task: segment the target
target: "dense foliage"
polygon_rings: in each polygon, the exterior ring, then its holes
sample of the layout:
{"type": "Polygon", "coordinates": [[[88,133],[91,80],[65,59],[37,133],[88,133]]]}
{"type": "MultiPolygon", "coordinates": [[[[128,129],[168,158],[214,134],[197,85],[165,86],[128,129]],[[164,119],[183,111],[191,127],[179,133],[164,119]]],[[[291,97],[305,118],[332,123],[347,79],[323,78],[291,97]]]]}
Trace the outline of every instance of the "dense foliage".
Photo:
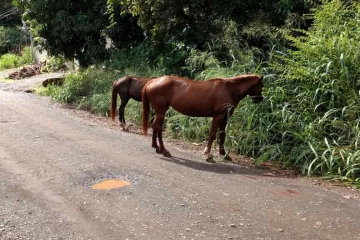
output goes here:
{"type": "MultiPolygon", "coordinates": [[[[303,27],[307,27],[307,22],[303,19],[302,14],[308,12],[314,1],[304,0],[295,0],[291,1],[285,0],[266,0],[240,1],[228,0],[224,2],[219,0],[175,1],[140,0],[136,1],[103,0],[99,1],[90,0],[76,1],[72,0],[58,1],[52,0],[48,1],[36,0],[32,1],[14,0],[15,5],[24,12],[23,17],[30,26],[38,44],[45,48],[51,55],[63,55],[68,59],[77,58],[81,66],[86,67],[92,64],[102,62],[110,57],[106,44],[105,37],[108,36],[112,38],[114,47],[118,49],[133,47],[145,43],[149,50],[148,56],[153,62],[161,58],[173,59],[174,55],[179,57],[168,65],[172,70],[172,65],[184,65],[185,56],[182,49],[180,55],[172,54],[170,58],[168,53],[177,48],[176,52],[183,46],[200,50],[207,49],[210,42],[223,32],[223,28],[230,20],[239,31],[238,36],[242,47],[247,46],[255,46],[265,49],[268,42],[266,31],[264,35],[262,30],[270,26],[278,27],[283,25],[288,16],[291,16],[289,24],[303,27]],[[266,26],[254,27],[262,22],[267,22],[266,26]],[[249,29],[254,28],[258,31],[255,35],[249,29]]],[[[221,48],[214,51],[221,53],[221,48]]]]}
{"type": "Polygon", "coordinates": [[[12,51],[16,52],[17,51],[19,47],[23,46],[30,42],[28,38],[26,33],[18,26],[10,26],[4,27],[6,26],[0,26],[0,54],[3,54],[8,53],[12,51]]]}
{"type": "Polygon", "coordinates": [[[286,163],[299,166],[307,173],[318,172],[344,176],[345,179],[359,182],[360,172],[360,152],[358,145],[360,138],[360,104],[360,71],[358,67],[360,62],[359,46],[360,38],[359,34],[360,28],[360,3],[344,4],[340,0],[335,0],[320,7],[314,16],[314,24],[308,32],[304,33],[304,37],[290,38],[296,50],[275,54],[274,68],[276,73],[276,81],[270,83],[268,89],[271,95],[267,104],[271,114],[256,112],[255,116],[260,120],[252,128],[257,128],[262,125],[268,129],[262,137],[260,133],[253,141],[262,143],[257,150],[257,155],[263,159],[268,158],[281,159],[286,163]]]}
{"type": "Polygon", "coordinates": [[[128,11],[135,15],[139,16],[139,25],[150,35],[159,42],[163,42],[170,39],[175,39],[186,44],[194,44],[199,48],[204,47],[204,44],[212,39],[212,35],[219,31],[217,22],[229,19],[233,21],[241,28],[255,21],[259,21],[266,20],[269,25],[278,26],[282,25],[289,13],[300,16],[308,11],[311,5],[311,1],[301,0],[284,1],[264,0],[252,0],[248,1],[230,0],[221,1],[217,0],[184,0],[180,2],[176,0],[163,1],[153,0],[138,0],[134,1],[126,0],[120,2],[128,7],[128,11]]]}
{"type": "Polygon", "coordinates": [[[12,4],[12,0],[3,0],[0,5],[0,54],[4,54],[13,51],[15,52],[19,50],[19,47],[24,45],[28,42],[28,38],[26,33],[22,29],[21,15],[20,11],[15,8],[12,4]]]}
{"type": "Polygon", "coordinates": [[[50,55],[63,55],[70,60],[75,57],[78,59],[80,66],[85,67],[102,60],[107,59],[108,52],[105,48],[106,43],[105,36],[101,33],[109,23],[109,16],[106,15],[106,0],[99,1],[95,0],[79,1],[69,0],[59,1],[53,0],[45,2],[41,0],[33,1],[15,1],[18,7],[24,10],[23,18],[26,20],[33,32],[38,44],[45,48],[50,55]]]}

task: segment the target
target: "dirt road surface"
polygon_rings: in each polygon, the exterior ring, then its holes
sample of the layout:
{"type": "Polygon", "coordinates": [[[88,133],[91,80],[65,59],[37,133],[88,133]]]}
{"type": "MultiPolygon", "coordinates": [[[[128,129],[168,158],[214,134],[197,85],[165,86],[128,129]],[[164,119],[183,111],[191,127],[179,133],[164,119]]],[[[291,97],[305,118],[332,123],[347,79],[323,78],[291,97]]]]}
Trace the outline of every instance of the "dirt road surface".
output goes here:
{"type": "Polygon", "coordinates": [[[50,102],[48,98],[43,98],[16,90],[16,83],[0,83],[0,239],[130,239],[327,239],[360,239],[360,207],[359,192],[344,187],[320,186],[306,178],[285,178],[263,175],[261,170],[250,167],[221,163],[209,164],[201,154],[185,150],[179,146],[167,144],[174,158],[165,158],[156,154],[150,146],[150,138],[135,134],[122,132],[95,121],[80,117],[68,109],[50,102]],[[118,179],[128,181],[131,185],[111,190],[92,190],[93,185],[107,179],[118,179]]]}

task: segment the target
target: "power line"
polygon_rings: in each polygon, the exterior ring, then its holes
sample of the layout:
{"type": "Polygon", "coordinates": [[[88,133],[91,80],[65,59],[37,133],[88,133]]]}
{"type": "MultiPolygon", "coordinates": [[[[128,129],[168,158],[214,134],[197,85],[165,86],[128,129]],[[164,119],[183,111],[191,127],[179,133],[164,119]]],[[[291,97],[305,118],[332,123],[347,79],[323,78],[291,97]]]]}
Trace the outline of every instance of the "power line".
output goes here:
{"type": "Polygon", "coordinates": [[[15,8],[11,8],[9,9],[8,9],[4,11],[1,13],[0,12],[0,16],[4,14],[6,14],[10,12],[18,10],[15,8]]]}
{"type": "Polygon", "coordinates": [[[20,11],[18,11],[18,10],[14,8],[14,9],[11,10],[1,15],[0,16],[0,20],[5,19],[11,16],[16,15],[20,16],[20,11]]]}
{"type": "Polygon", "coordinates": [[[18,17],[20,18],[20,15],[18,15],[12,14],[14,15],[8,15],[13,17],[8,18],[4,17],[5,18],[0,18],[0,24],[5,22],[8,21],[12,20],[18,17]]]}
{"type": "Polygon", "coordinates": [[[14,10],[16,8],[9,8],[7,9],[1,13],[0,12],[0,16],[14,10]]]}

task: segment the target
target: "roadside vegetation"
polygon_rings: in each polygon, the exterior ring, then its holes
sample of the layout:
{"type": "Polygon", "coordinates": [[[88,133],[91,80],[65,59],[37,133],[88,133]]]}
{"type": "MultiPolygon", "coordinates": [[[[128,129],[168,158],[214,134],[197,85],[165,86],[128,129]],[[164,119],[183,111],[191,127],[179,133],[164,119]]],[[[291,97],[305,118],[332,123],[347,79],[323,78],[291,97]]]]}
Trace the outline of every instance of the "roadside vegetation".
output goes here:
{"type": "Polygon", "coordinates": [[[33,63],[32,62],[32,58],[29,47],[25,47],[21,53],[20,55],[9,53],[8,53],[1,55],[0,60],[0,70],[15,68],[29,64],[33,63]]]}
{"type": "Polygon", "coordinates": [[[11,0],[5,0],[1,2],[0,9],[0,70],[15,68],[19,67],[23,65],[30,64],[32,60],[29,47],[23,47],[29,44],[29,40],[28,33],[24,31],[24,30],[21,24],[21,17],[20,12],[16,10],[12,4],[11,0]]]}
{"type": "MultiPolygon", "coordinates": [[[[145,5],[130,5],[130,9],[140,26],[133,27],[135,20],[129,17],[127,24],[129,32],[136,32],[138,27],[148,34],[144,40],[140,35],[133,34],[134,39],[116,39],[114,48],[101,53],[100,61],[105,61],[104,66],[99,64],[90,51],[82,58],[84,66],[82,71],[68,75],[63,86],[50,86],[41,93],[49,95],[55,100],[66,103],[76,103],[78,107],[105,116],[109,113],[111,84],[117,79],[125,75],[148,77],[169,74],[180,75],[201,81],[216,77],[228,77],[248,73],[259,73],[265,76],[264,101],[258,105],[252,104],[248,98],[241,101],[232,116],[226,129],[227,135],[226,148],[239,154],[250,156],[260,163],[270,160],[300,170],[304,174],[321,176],[328,179],[350,182],[355,186],[360,187],[360,80],[360,4],[355,1],[332,0],[334,1],[292,1],[293,5],[288,1],[279,1],[285,5],[274,4],[270,1],[255,1],[262,6],[277,6],[277,9],[270,9],[268,14],[254,11],[259,7],[250,8],[249,13],[257,17],[240,19],[233,17],[212,19],[211,26],[192,26],[199,31],[189,31],[180,24],[165,20],[155,12],[145,11],[144,16],[136,15],[145,5]],[[206,33],[200,30],[206,28],[206,33]]],[[[207,141],[211,118],[189,118],[170,110],[166,120],[167,134],[172,137],[201,142],[207,141]]],[[[111,1],[107,1],[110,5],[108,34],[122,33],[115,12],[124,10],[111,1]]],[[[126,109],[126,117],[139,125],[141,118],[141,105],[131,100],[126,109]]],[[[37,31],[48,31],[37,24],[37,31]]],[[[202,8],[196,0],[193,8],[202,8]]],[[[215,13],[217,8],[213,6],[209,11],[215,13]]],[[[162,6],[154,5],[152,11],[162,6]]],[[[66,58],[72,54],[65,51],[66,58]]],[[[195,19],[202,16],[194,14],[195,19]]],[[[174,7],[169,1],[169,8],[174,7]]],[[[50,50],[55,46],[48,46],[50,50]]]]}

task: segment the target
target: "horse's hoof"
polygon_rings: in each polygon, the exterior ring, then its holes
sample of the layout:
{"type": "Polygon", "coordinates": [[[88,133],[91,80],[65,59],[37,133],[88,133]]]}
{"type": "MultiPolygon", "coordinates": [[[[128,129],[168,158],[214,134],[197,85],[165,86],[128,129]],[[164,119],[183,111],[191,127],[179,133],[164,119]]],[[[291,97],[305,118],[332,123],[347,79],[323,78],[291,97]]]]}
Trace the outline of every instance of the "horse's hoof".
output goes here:
{"type": "Polygon", "coordinates": [[[157,147],[156,149],[156,153],[158,154],[162,154],[162,153],[157,147]]]}
{"type": "Polygon", "coordinates": [[[166,157],[172,157],[170,153],[171,152],[165,151],[164,150],[163,155],[166,157]]]}
{"type": "Polygon", "coordinates": [[[226,153],[224,149],[220,149],[219,152],[219,154],[223,156],[227,154],[226,153]]]}
{"type": "Polygon", "coordinates": [[[206,162],[212,163],[216,163],[215,162],[212,155],[210,154],[209,154],[206,159],[206,162]]]}
{"type": "Polygon", "coordinates": [[[224,158],[224,160],[231,162],[232,162],[232,158],[228,155],[225,155],[224,158]]]}
{"type": "Polygon", "coordinates": [[[123,131],[128,132],[129,132],[129,126],[128,128],[124,128],[123,131]]]}

